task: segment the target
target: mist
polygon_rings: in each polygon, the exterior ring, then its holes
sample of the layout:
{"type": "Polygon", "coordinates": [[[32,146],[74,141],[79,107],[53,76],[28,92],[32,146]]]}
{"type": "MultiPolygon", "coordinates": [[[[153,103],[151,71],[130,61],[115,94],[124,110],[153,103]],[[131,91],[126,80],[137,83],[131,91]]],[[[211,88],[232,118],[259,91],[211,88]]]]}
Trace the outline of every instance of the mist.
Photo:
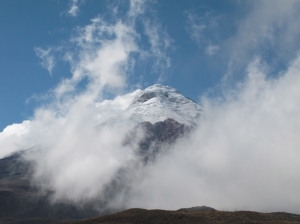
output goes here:
{"type": "MultiPolygon", "coordinates": [[[[167,150],[157,156],[155,160],[146,165],[141,162],[134,147],[124,145],[124,137],[137,125],[131,121],[115,122],[117,117],[124,117],[124,111],[133,101],[140,90],[128,94],[139,85],[130,86],[128,79],[136,64],[148,58],[158,60],[155,65],[158,72],[172,65],[165,51],[168,44],[172,42],[159,25],[143,20],[141,16],[146,9],[146,3],[142,1],[131,1],[126,15],[110,22],[100,16],[93,19],[89,25],[79,28],[70,41],[76,47],[76,51],[64,50],[64,60],[70,64],[72,77],[64,79],[50,91],[47,102],[36,109],[32,117],[20,124],[13,124],[5,128],[0,134],[0,159],[20,150],[29,149],[23,158],[33,163],[32,184],[39,186],[42,192],[52,192],[52,203],[63,201],[80,205],[92,201],[104,201],[107,208],[129,208],[133,207],[169,209],[205,205],[221,210],[252,210],[264,212],[282,211],[300,213],[300,179],[299,175],[300,145],[300,54],[296,55],[289,63],[286,69],[270,76],[270,71],[260,57],[254,57],[247,66],[245,78],[231,87],[223,86],[223,96],[213,97],[207,95],[199,96],[199,102],[203,109],[197,128],[185,138],[181,138],[167,150]],[[141,34],[136,31],[135,24],[138,18],[144,22],[144,34],[148,39],[149,49],[144,49],[140,42],[141,34]],[[115,97],[106,99],[109,94],[115,97]]],[[[55,61],[51,55],[51,63],[55,61]]],[[[165,77],[159,76],[158,81],[165,77]]]]}
{"type": "Polygon", "coordinates": [[[300,141],[299,136],[300,132],[299,105],[300,96],[299,87],[300,57],[298,56],[290,65],[287,71],[277,78],[268,78],[258,59],[248,66],[248,72],[246,80],[238,84],[235,89],[227,92],[223,99],[202,98],[203,114],[199,122],[199,128],[188,138],[180,141],[171,149],[169,154],[162,156],[157,162],[147,169],[147,173],[140,184],[137,184],[137,199],[132,200],[131,207],[139,207],[176,209],[189,206],[206,205],[222,210],[249,210],[265,212],[284,211],[299,213],[300,198],[297,193],[300,185],[300,179],[298,173],[300,167],[299,162],[300,154],[299,147],[300,141]]]}

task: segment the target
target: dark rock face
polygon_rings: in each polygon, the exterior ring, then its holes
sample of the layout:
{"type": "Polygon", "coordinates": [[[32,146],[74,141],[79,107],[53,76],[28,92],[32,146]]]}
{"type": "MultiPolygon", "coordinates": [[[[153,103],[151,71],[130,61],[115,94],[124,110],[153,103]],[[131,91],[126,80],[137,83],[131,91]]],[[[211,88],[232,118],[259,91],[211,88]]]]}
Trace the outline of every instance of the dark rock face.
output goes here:
{"type": "Polygon", "coordinates": [[[169,119],[152,124],[149,122],[143,122],[137,125],[133,131],[127,136],[124,142],[125,145],[134,145],[134,143],[137,143],[138,153],[140,155],[147,161],[150,159],[154,159],[156,154],[161,150],[171,145],[178,139],[191,131],[191,128],[172,119],[168,118],[169,119]]]}
{"type": "Polygon", "coordinates": [[[174,142],[175,140],[184,135],[185,131],[188,129],[185,125],[181,124],[176,121],[172,119],[167,119],[164,121],[158,122],[152,125],[150,122],[144,122],[139,124],[138,129],[140,128],[144,131],[145,135],[145,136],[140,142],[139,147],[140,145],[140,150],[148,150],[153,142],[162,143],[166,143],[170,144],[174,142]]]}
{"type": "Polygon", "coordinates": [[[157,95],[157,93],[155,92],[148,92],[150,93],[145,93],[137,99],[134,103],[138,102],[142,103],[147,101],[151,99],[152,98],[156,97],[157,95]]]}

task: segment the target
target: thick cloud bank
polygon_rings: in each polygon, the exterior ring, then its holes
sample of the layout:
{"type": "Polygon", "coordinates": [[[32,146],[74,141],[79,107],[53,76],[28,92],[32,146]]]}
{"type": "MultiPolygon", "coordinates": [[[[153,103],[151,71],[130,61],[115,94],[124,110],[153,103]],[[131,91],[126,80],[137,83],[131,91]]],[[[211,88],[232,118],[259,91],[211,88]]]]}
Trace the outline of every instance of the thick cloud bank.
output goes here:
{"type": "Polygon", "coordinates": [[[174,209],[199,205],[213,206],[217,209],[231,210],[282,211],[300,213],[300,179],[299,175],[300,165],[300,59],[299,55],[292,61],[285,72],[269,77],[267,69],[257,59],[248,65],[246,79],[234,88],[226,91],[223,99],[214,99],[203,97],[201,102],[203,110],[198,127],[188,138],[180,140],[166,153],[158,157],[154,162],[144,166],[136,155],[134,147],[124,146],[122,141],[134,124],[125,122],[120,124],[104,123],[112,116],[119,116],[131,103],[135,94],[129,94],[124,97],[117,97],[113,100],[104,100],[103,92],[117,93],[126,87],[129,75],[134,66],[138,56],[160,58],[164,65],[158,62],[154,66],[170,66],[170,60],[165,52],[167,44],[171,44],[170,38],[160,31],[160,27],[144,19],[144,34],[149,40],[149,49],[142,49],[139,44],[140,35],[135,28],[135,23],[145,9],[144,3],[139,1],[131,1],[128,12],[125,17],[108,22],[102,17],[94,18],[89,25],[78,29],[78,33],[71,39],[76,48],[76,52],[67,51],[63,58],[70,63],[73,74],[71,78],[62,80],[53,90],[49,102],[36,110],[31,120],[9,126],[0,133],[0,158],[18,150],[31,149],[25,158],[34,162],[33,183],[38,184],[42,190],[54,192],[53,201],[64,200],[75,203],[79,203],[94,200],[109,202],[106,206],[115,208],[126,207],[136,207],[174,209]]]}
{"type": "Polygon", "coordinates": [[[300,185],[299,171],[300,147],[300,93],[299,89],[300,81],[300,57],[298,56],[290,65],[289,69],[279,77],[267,79],[265,74],[258,60],[249,65],[247,79],[226,95],[226,99],[221,101],[202,98],[204,113],[200,121],[200,126],[191,137],[178,143],[169,155],[163,157],[147,171],[147,176],[138,186],[139,197],[133,200],[132,206],[143,206],[175,209],[179,207],[205,204],[219,209],[239,210],[244,209],[268,212],[269,211],[286,211],[299,213],[300,199],[298,192],[300,185]]]}

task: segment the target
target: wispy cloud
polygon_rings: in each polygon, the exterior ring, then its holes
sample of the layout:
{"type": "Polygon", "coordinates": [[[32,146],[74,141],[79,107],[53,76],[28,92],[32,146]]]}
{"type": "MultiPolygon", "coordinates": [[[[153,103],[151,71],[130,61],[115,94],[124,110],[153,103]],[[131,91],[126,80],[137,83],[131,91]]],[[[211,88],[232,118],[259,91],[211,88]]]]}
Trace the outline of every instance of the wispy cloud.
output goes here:
{"type": "Polygon", "coordinates": [[[36,47],[35,50],[36,55],[40,58],[41,58],[42,62],[41,63],[42,67],[43,67],[48,70],[49,73],[52,77],[52,71],[55,66],[55,60],[53,52],[53,48],[50,47],[45,50],[39,47],[36,47]]]}
{"type": "Polygon", "coordinates": [[[131,24],[129,24],[119,21],[115,23],[108,23],[98,16],[97,18],[93,19],[91,24],[77,30],[77,34],[72,38],[72,42],[77,46],[78,51],[74,52],[67,52],[65,58],[65,59],[71,63],[73,76],[69,79],[65,79],[58,87],[55,91],[58,97],[73,91],[76,86],[86,77],[89,81],[87,90],[93,90],[89,92],[97,98],[98,95],[104,87],[113,88],[121,88],[125,86],[126,82],[126,73],[131,56],[133,52],[138,52],[139,50],[136,44],[137,35],[131,24]]]}
{"type": "Polygon", "coordinates": [[[218,52],[220,48],[219,46],[215,45],[208,45],[206,48],[205,53],[210,56],[212,56],[218,52]]]}
{"type": "Polygon", "coordinates": [[[165,73],[171,66],[171,59],[168,52],[172,51],[173,45],[173,41],[168,34],[161,26],[158,22],[152,21],[148,19],[144,21],[144,23],[145,33],[149,39],[150,46],[151,46],[148,52],[151,52],[151,57],[154,57],[154,63],[153,70],[160,74],[157,80],[158,83],[164,82],[166,78],[166,74],[165,73]]]}
{"type": "Polygon", "coordinates": [[[190,34],[192,39],[198,43],[196,44],[202,45],[200,44],[204,44],[200,42],[203,40],[203,33],[207,26],[205,23],[207,21],[201,21],[201,19],[197,16],[196,15],[191,13],[187,13],[187,15],[189,26],[187,29],[189,33],[190,34]]]}
{"type": "Polygon", "coordinates": [[[143,0],[131,0],[130,3],[130,8],[128,12],[128,16],[133,18],[144,13],[145,9],[145,1],[143,0]]]}
{"type": "Polygon", "coordinates": [[[191,38],[208,56],[220,55],[220,64],[227,64],[227,74],[223,80],[232,83],[236,78],[241,79],[244,74],[244,70],[249,62],[255,57],[260,56],[263,62],[275,71],[278,69],[285,69],[288,65],[289,61],[296,56],[297,49],[300,49],[300,30],[298,24],[300,20],[299,14],[297,13],[300,8],[299,1],[292,0],[287,2],[276,0],[271,2],[262,0],[257,2],[249,1],[237,2],[233,3],[233,10],[244,10],[243,16],[238,13],[235,13],[216,15],[215,12],[206,7],[205,12],[197,13],[193,10],[186,12],[187,24],[187,30],[191,38]]]}
{"type": "Polygon", "coordinates": [[[235,34],[224,41],[223,46],[230,59],[229,73],[240,72],[247,65],[248,61],[259,55],[268,64],[275,69],[278,69],[279,64],[283,64],[287,67],[289,61],[296,56],[297,52],[300,47],[299,40],[300,29],[298,25],[300,18],[298,11],[300,8],[300,2],[292,0],[287,2],[283,1],[275,1],[271,4],[267,1],[249,2],[245,6],[251,8],[240,21],[235,34]]]}
{"type": "Polygon", "coordinates": [[[67,12],[68,15],[74,17],[76,17],[79,13],[80,12],[78,4],[79,2],[79,0],[70,0],[70,1],[69,5],[70,3],[69,10],[67,12]]]}
{"type": "Polygon", "coordinates": [[[220,19],[220,16],[216,16],[211,10],[207,10],[203,15],[196,14],[195,12],[187,12],[185,13],[187,18],[187,28],[186,26],[187,31],[190,35],[191,39],[197,44],[200,49],[205,49],[205,52],[210,56],[214,55],[217,51],[219,48],[216,38],[218,32],[220,19]]]}
{"type": "Polygon", "coordinates": [[[200,12],[190,11],[186,13],[187,23],[187,30],[192,40],[209,56],[220,55],[222,59],[221,63],[226,63],[228,67],[227,75],[225,79],[229,78],[228,83],[239,77],[240,79],[249,61],[258,56],[275,71],[287,67],[290,60],[295,57],[300,46],[300,30],[299,25],[300,17],[298,11],[300,7],[299,1],[293,0],[287,2],[278,0],[272,4],[268,1],[262,0],[260,1],[245,1],[237,3],[232,2],[236,10],[244,11],[243,14],[237,17],[231,14],[225,14],[227,11],[217,15],[211,10],[207,8],[205,12],[200,12]],[[227,20],[234,20],[237,22],[228,24],[227,20]]]}

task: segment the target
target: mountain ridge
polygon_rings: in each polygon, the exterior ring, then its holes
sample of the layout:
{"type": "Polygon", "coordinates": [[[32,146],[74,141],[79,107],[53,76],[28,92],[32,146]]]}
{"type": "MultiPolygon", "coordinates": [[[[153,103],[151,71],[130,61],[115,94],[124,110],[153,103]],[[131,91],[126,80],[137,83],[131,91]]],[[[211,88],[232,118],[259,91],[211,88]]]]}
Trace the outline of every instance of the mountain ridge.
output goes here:
{"type": "Polygon", "coordinates": [[[225,224],[223,223],[234,224],[246,223],[253,224],[261,224],[265,223],[274,224],[283,223],[285,224],[300,223],[300,215],[293,214],[289,213],[262,213],[251,211],[233,211],[235,212],[213,210],[212,208],[208,210],[198,211],[185,211],[179,210],[175,211],[156,209],[149,210],[145,209],[136,208],[132,208],[124,211],[113,214],[76,222],[69,222],[75,224],[96,224],[100,223],[117,224],[125,223],[130,224],[137,224],[141,223],[148,224],[174,224],[175,223],[182,224],[180,223],[195,224],[201,223],[206,224],[225,224]]]}

